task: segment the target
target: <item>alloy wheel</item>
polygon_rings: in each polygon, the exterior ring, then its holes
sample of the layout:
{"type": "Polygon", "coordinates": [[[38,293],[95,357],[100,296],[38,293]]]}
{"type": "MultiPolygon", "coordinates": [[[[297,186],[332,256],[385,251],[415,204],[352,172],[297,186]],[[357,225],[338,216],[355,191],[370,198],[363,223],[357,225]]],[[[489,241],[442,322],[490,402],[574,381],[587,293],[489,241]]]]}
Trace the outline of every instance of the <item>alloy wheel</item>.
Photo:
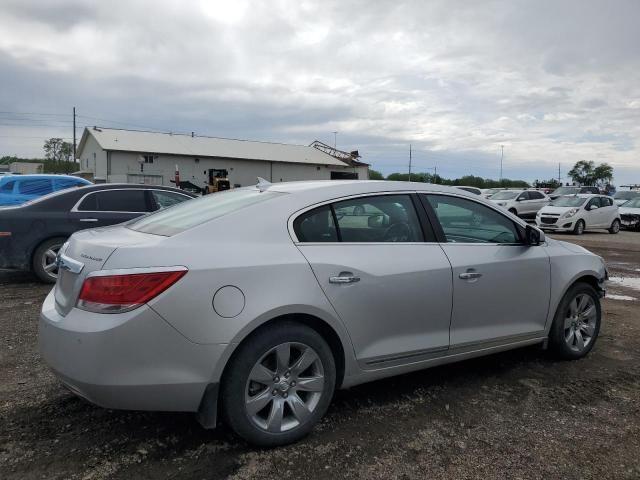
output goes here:
{"type": "Polygon", "coordinates": [[[291,430],[306,422],[317,406],[322,396],[325,382],[323,365],[317,352],[307,345],[295,342],[287,342],[272,348],[256,362],[249,375],[245,390],[245,410],[252,423],[263,430],[272,433],[279,433],[291,430]]]}
{"type": "Polygon", "coordinates": [[[597,310],[594,299],[589,295],[585,293],[580,293],[570,302],[564,321],[564,335],[565,341],[571,350],[577,352],[581,352],[588,347],[593,340],[596,328],[597,320],[597,310]]]}
{"type": "Polygon", "coordinates": [[[57,256],[62,244],[54,244],[49,247],[43,254],[41,258],[41,262],[43,271],[55,280],[57,277],[58,269],[57,260],[57,256]]]}

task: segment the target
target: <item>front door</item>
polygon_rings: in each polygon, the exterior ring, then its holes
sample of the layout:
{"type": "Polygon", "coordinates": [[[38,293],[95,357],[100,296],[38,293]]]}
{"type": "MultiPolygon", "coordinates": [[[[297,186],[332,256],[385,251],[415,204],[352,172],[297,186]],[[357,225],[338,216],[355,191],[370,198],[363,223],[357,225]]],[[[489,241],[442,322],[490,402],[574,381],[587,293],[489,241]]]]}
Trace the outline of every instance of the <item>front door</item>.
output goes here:
{"type": "Polygon", "coordinates": [[[506,341],[543,334],[548,311],[550,292],[550,259],[542,246],[527,246],[522,241],[522,234],[514,222],[498,211],[475,201],[451,195],[430,194],[423,197],[425,205],[438,229],[442,247],[452,265],[453,281],[453,302],[451,326],[451,348],[484,343],[495,340],[506,341]]]}
{"type": "Polygon", "coordinates": [[[302,214],[294,222],[297,246],[309,262],[321,287],[349,332],[357,358],[365,368],[381,367],[388,362],[408,361],[448,348],[452,288],[450,263],[437,242],[425,243],[425,234],[433,240],[433,234],[425,230],[426,225],[418,219],[415,203],[418,199],[408,194],[393,194],[359,197],[323,206],[302,214]]]}

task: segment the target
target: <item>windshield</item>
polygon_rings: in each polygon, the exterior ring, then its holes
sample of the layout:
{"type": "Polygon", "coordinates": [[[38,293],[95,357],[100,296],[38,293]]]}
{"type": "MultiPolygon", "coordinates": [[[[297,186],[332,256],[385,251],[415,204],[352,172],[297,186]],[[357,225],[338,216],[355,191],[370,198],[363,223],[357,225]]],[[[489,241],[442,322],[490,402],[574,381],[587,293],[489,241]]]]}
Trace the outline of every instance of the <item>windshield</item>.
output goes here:
{"type": "Polygon", "coordinates": [[[640,196],[635,198],[628,201],[621,205],[621,207],[632,208],[640,208],[640,196]]]}
{"type": "Polygon", "coordinates": [[[501,191],[496,193],[491,196],[491,200],[508,200],[516,198],[521,192],[515,191],[501,191]]]}
{"type": "Polygon", "coordinates": [[[560,187],[553,191],[554,196],[555,195],[564,195],[577,193],[580,189],[577,187],[560,187]]]}
{"type": "Polygon", "coordinates": [[[584,204],[587,199],[582,197],[572,196],[565,196],[557,199],[550,203],[552,206],[563,207],[578,207],[584,204]]]}
{"type": "Polygon", "coordinates": [[[617,192],[614,196],[613,198],[617,200],[627,200],[635,198],[640,197],[640,192],[628,191],[624,191],[620,192],[617,192]]]}
{"type": "Polygon", "coordinates": [[[262,192],[254,188],[231,190],[211,194],[164,209],[152,214],[141,217],[127,224],[127,227],[133,230],[145,233],[168,236],[176,234],[234,211],[284,194],[277,192],[262,192]]]}

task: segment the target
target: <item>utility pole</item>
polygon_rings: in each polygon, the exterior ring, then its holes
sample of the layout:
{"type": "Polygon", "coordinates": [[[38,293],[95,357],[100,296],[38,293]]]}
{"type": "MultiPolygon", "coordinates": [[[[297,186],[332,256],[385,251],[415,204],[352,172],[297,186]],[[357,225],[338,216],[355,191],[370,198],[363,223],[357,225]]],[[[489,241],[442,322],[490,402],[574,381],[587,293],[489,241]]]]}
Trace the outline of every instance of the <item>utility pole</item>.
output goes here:
{"type": "Polygon", "coordinates": [[[412,148],[410,143],[409,148],[409,169],[408,180],[410,183],[411,179],[411,175],[412,157],[412,148]]]}
{"type": "Polygon", "coordinates": [[[561,186],[562,185],[561,182],[561,172],[560,170],[561,166],[559,161],[558,168],[558,182],[561,186]]]}
{"type": "Polygon", "coordinates": [[[334,150],[337,150],[337,135],[338,131],[334,131],[332,132],[334,135],[334,150]]]}
{"type": "Polygon", "coordinates": [[[434,166],[434,183],[437,183],[437,166],[434,166]]]}
{"type": "Polygon", "coordinates": [[[75,165],[76,157],[76,109],[74,105],[73,110],[73,159],[75,165]]]}
{"type": "Polygon", "coordinates": [[[504,145],[501,145],[501,149],[500,168],[500,181],[502,180],[503,176],[503,161],[504,145]]]}

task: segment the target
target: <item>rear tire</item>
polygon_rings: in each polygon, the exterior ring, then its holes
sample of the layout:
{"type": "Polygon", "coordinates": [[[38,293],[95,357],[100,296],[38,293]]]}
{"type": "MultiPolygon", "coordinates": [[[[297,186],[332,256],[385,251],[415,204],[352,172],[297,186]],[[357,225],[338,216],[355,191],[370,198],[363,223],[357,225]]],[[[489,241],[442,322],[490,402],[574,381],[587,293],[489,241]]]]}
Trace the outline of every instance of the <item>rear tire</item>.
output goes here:
{"type": "Polygon", "coordinates": [[[582,220],[578,220],[578,221],[574,227],[573,232],[576,235],[581,235],[584,233],[585,227],[585,222],[582,220]]]}
{"type": "Polygon", "coordinates": [[[510,208],[508,211],[513,214],[513,215],[518,216],[517,211],[515,208],[510,208]]]}
{"type": "Polygon", "coordinates": [[[336,370],[334,357],[328,344],[315,330],[295,322],[287,321],[262,329],[240,345],[226,369],[222,382],[221,398],[223,419],[236,433],[251,444],[262,447],[273,447],[292,443],[308,435],[324,415],[332,399],[336,382],[336,370]]]}
{"type": "Polygon", "coordinates": [[[67,239],[63,237],[55,237],[46,240],[40,244],[33,254],[32,261],[32,270],[39,280],[45,283],[55,283],[57,279],[57,274],[56,257],[59,250],[67,239]]]}
{"type": "Polygon", "coordinates": [[[549,348],[558,357],[571,360],[582,358],[590,352],[596,341],[599,333],[601,322],[601,310],[600,297],[594,287],[587,283],[580,282],[573,285],[566,293],[557,309],[549,334],[549,348]]]}
{"type": "Polygon", "coordinates": [[[608,230],[610,234],[615,234],[619,233],[621,225],[620,226],[620,221],[617,219],[615,219],[612,223],[611,227],[608,230]]]}

